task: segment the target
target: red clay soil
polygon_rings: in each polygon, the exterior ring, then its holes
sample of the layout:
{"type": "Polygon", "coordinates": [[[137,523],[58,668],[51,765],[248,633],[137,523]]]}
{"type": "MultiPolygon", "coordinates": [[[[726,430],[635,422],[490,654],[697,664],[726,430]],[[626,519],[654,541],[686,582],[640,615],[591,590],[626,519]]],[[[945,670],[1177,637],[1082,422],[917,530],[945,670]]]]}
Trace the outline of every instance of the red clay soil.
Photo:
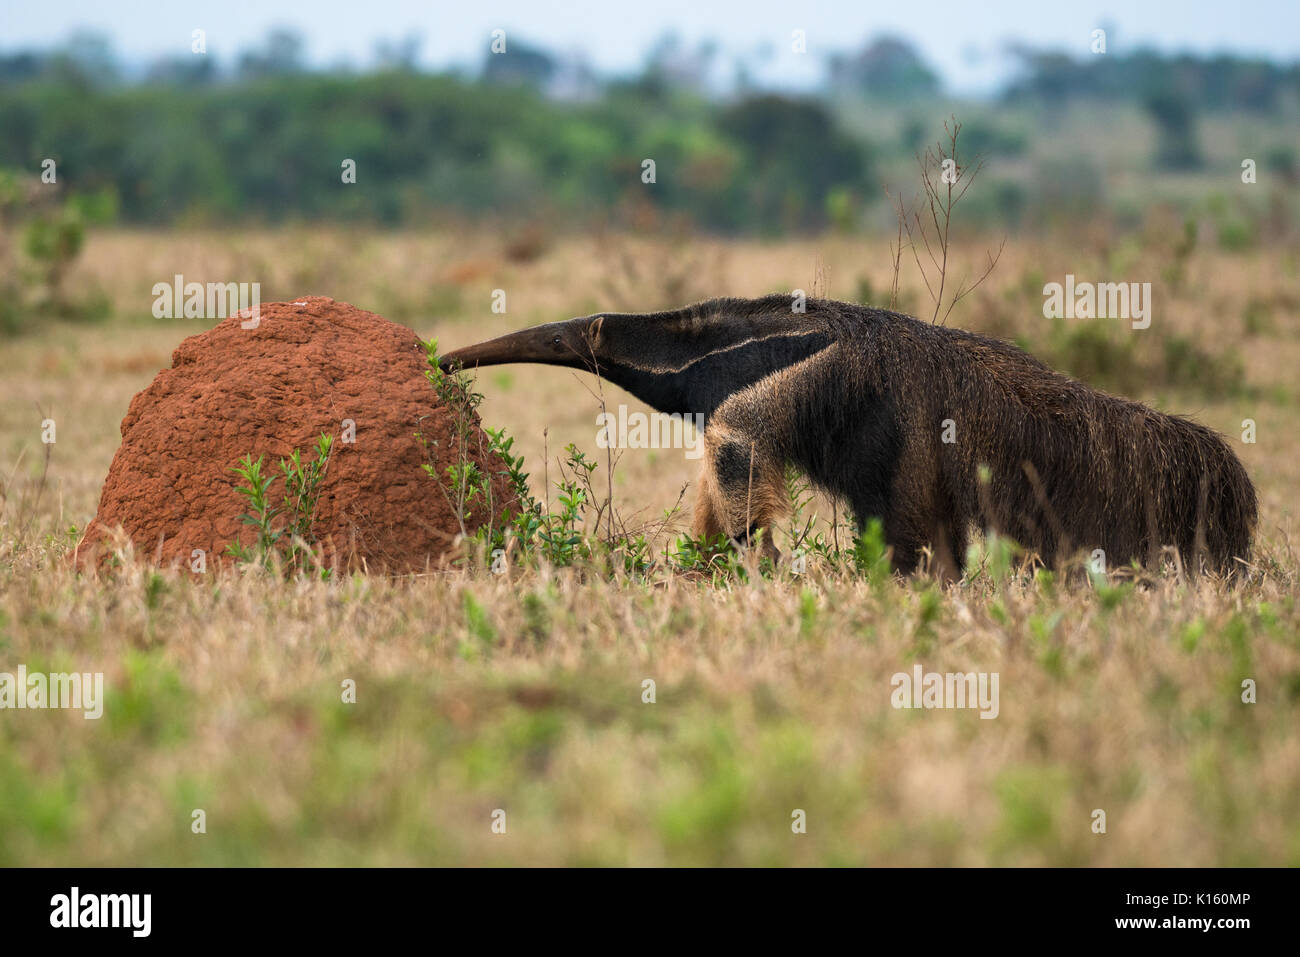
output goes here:
{"type": "MultiPolygon", "coordinates": [[[[102,560],[119,524],[143,558],[189,569],[194,548],[204,550],[208,570],[225,561],[230,542],[254,543],[256,530],[240,522],[248,504],[236,490],[242,480],[232,470],[246,454],[264,454],[263,473],[279,475],[278,461],[298,447],[309,462],[321,432],[335,438],[317,509],[315,532],[331,565],[403,572],[437,568],[461,529],[447,498],[422,466],[431,462],[443,476],[458,454],[450,417],[425,376],[425,351],[413,331],[349,304],[322,297],[307,297],[291,302],[261,304],[258,327],[245,329],[238,315],[182,342],[173,354],[172,367],[161,371],[148,388],[135,396],[121,425],[123,441],[112,462],[96,516],[79,545],[76,561],[102,560]],[[344,442],[344,421],[355,422],[355,442],[344,442]]],[[[487,442],[475,423],[468,456],[482,469],[493,473],[493,502],[510,501],[500,458],[486,459],[487,442]]],[[[280,502],[282,479],[271,487],[272,501],[280,502]]]]}

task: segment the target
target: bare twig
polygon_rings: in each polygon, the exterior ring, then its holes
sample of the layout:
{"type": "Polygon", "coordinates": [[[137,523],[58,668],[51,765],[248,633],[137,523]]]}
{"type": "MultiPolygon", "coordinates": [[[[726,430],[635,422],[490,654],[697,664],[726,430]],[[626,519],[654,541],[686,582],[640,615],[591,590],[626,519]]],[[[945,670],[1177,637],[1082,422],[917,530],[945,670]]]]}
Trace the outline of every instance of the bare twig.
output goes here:
{"type": "Polygon", "coordinates": [[[1005,238],[995,254],[987,253],[987,266],[974,282],[957,283],[955,291],[948,292],[947,271],[950,255],[953,212],[985,165],[983,159],[977,156],[972,164],[962,165],[959,161],[958,141],[962,125],[953,118],[943,124],[946,138],[916,157],[921,176],[923,199],[910,211],[900,198],[893,197],[898,223],[897,243],[890,246],[894,259],[894,273],[891,291],[891,309],[896,303],[904,233],[919,272],[933,303],[931,323],[945,324],[954,307],[988,277],[996,266],[1005,245],[1005,238]]]}

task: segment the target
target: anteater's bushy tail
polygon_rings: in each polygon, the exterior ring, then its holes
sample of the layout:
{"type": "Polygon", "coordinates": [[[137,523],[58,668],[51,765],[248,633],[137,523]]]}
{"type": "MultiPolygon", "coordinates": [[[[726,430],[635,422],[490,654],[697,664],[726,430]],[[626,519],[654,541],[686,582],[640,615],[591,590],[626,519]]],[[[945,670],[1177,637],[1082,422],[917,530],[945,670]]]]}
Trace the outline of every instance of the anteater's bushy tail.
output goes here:
{"type": "Polygon", "coordinates": [[[1160,416],[1163,435],[1149,450],[1155,458],[1151,463],[1157,479],[1154,483],[1159,532],[1171,533],[1185,564],[1199,565],[1198,558],[1203,555],[1211,567],[1225,574],[1241,570],[1250,556],[1251,543],[1257,519],[1256,491],[1241,462],[1221,436],[1204,426],[1179,417],[1160,416]]]}
{"type": "Polygon", "coordinates": [[[1102,548],[1108,565],[1157,562],[1164,547],[1175,546],[1187,570],[1205,567],[1226,575],[1245,570],[1257,517],[1256,492],[1243,466],[1223,436],[1198,423],[1098,392],[1071,380],[1060,394],[1039,390],[1053,399],[1026,413],[1016,404],[996,402],[994,392],[978,425],[985,438],[973,455],[987,456],[996,477],[991,495],[979,510],[991,509],[996,527],[1034,549],[1050,565],[1078,551],[1102,548]]]}
{"type": "MultiPolygon", "coordinates": [[[[1069,446],[1063,459],[1057,459],[1051,487],[1062,494],[1050,496],[1060,515],[1064,540],[1056,544],[1075,548],[1102,545],[1111,564],[1157,561],[1162,547],[1175,546],[1186,569],[1197,570],[1204,566],[1226,575],[1241,571],[1248,560],[1257,517],[1256,490],[1240,461],[1221,434],[1188,419],[1162,413],[1132,402],[1093,392],[1076,407],[1081,417],[1052,443],[1040,435],[1038,448],[1069,446]]],[[[1031,446],[1024,446],[1030,460],[1040,458],[1031,446]]]]}

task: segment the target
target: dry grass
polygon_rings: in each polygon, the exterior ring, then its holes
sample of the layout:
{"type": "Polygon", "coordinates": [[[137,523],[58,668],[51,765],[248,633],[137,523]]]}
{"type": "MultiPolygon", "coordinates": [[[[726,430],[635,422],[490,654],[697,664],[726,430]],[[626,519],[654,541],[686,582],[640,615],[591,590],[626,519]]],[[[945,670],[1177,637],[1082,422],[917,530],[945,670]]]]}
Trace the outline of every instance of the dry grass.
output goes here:
{"type": "MultiPolygon", "coordinates": [[[[1300,358],[1295,251],[1194,254],[1182,289],[1160,280],[1168,255],[1159,234],[1131,249],[1126,240],[1010,241],[993,276],[949,321],[1072,354],[1048,333],[1034,285],[1063,275],[1156,282],[1156,315],[1147,339],[1129,343],[1117,322],[1111,344],[1155,363],[1173,335],[1188,338],[1211,364],[1235,349],[1244,375],[1238,387],[1206,393],[1195,370],[1153,379],[1138,397],[1197,417],[1231,437],[1262,493],[1258,574],[1237,590],[1168,576],[1098,589],[1018,576],[941,589],[927,581],[870,583],[812,566],[808,574],[711,585],[659,573],[650,584],[610,582],[568,571],[308,583],[222,576],[197,583],[130,562],[116,579],[77,578],[62,561],[71,536],[93,513],[127,404],[199,322],[149,320],[150,286],[180,271],[189,279],[261,281],[265,300],[322,292],[383,313],[452,348],[513,327],[597,310],[616,264],[598,241],[558,240],[531,262],[512,262],[492,235],[357,235],[325,231],[246,236],[124,233],[93,238],[81,270],[113,295],[119,317],[106,326],[46,325],[40,334],[5,344],[7,372],[0,386],[0,439],[6,498],[0,517],[0,669],[105,671],[110,700],[99,722],[68,712],[0,711],[0,864],[160,864],[1300,864],[1300,641],[1294,499],[1300,473],[1294,370],[1300,358]],[[919,662],[929,671],[998,671],[1001,715],[984,721],[973,711],[899,711],[890,706],[890,676],[919,662]],[[58,422],[47,487],[33,508],[43,416],[58,422]],[[1246,330],[1241,311],[1248,298],[1268,302],[1269,322],[1246,330]],[[1259,444],[1236,443],[1244,417],[1258,420],[1259,444]],[[489,313],[491,289],[507,289],[509,314],[489,313]],[[1241,703],[1242,679],[1258,682],[1258,704],[1241,703]],[[192,809],[207,811],[207,834],[190,833],[192,809]],[[790,833],[794,808],[808,812],[807,834],[790,833]],[[495,808],[507,811],[507,835],[490,831],[495,808]],[[340,702],[344,679],[357,681],[357,704],[340,702]],[[1107,811],[1108,833],[1090,831],[1095,808],[1107,811]],[[657,703],[642,703],[643,680],[656,682],[657,703]]],[[[863,279],[884,299],[891,283],[887,242],[698,243],[701,290],[738,296],[811,285],[820,262],[828,296],[853,299],[863,279]]],[[[595,453],[596,399],[566,370],[519,367],[484,374],[484,419],[515,434],[540,494],[544,460],[571,441],[595,453]]],[[[674,504],[696,467],[676,451],[626,451],[615,470],[618,509],[652,519],[674,504]]],[[[676,270],[681,244],[625,239],[645,268],[617,278],[621,292],[655,307],[657,263],[676,270]]],[[[988,236],[957,244],[957,269],[979,267],[988,236]]],[[[925,293],[903,278],[913,308],[925,293]]]]}

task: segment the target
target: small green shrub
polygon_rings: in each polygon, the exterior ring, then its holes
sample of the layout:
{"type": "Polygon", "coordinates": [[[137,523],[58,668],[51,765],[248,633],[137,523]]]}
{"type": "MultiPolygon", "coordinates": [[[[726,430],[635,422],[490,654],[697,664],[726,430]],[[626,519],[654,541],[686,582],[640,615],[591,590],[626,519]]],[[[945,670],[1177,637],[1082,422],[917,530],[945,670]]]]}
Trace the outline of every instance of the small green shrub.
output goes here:
{"type": "Polygon", "coordinates": [[[249,510],[241,518],[242,523],[256,529],[257,539],[250,547],[236,542],[227,547],[227,554],[243,565],[255,564],[267,569],[276,565],[289,574],[305,574],[327,579],[331,572],[323,563],[317,549],[318,542],[314,527],[317,508],[333,442],[330,436],[322,434],[316,443],[314,460],[304,464],[300,450],[294,449],[289,458],[279,460],[280,475],[263,473],[264,455],[254,459],[248,454],[232,469],[244,482],[235,489],[245,498],[249,510]],[[282,481],[283,489],[279,502],[274,500],[270,489],[278,479],[282,481]]]}

